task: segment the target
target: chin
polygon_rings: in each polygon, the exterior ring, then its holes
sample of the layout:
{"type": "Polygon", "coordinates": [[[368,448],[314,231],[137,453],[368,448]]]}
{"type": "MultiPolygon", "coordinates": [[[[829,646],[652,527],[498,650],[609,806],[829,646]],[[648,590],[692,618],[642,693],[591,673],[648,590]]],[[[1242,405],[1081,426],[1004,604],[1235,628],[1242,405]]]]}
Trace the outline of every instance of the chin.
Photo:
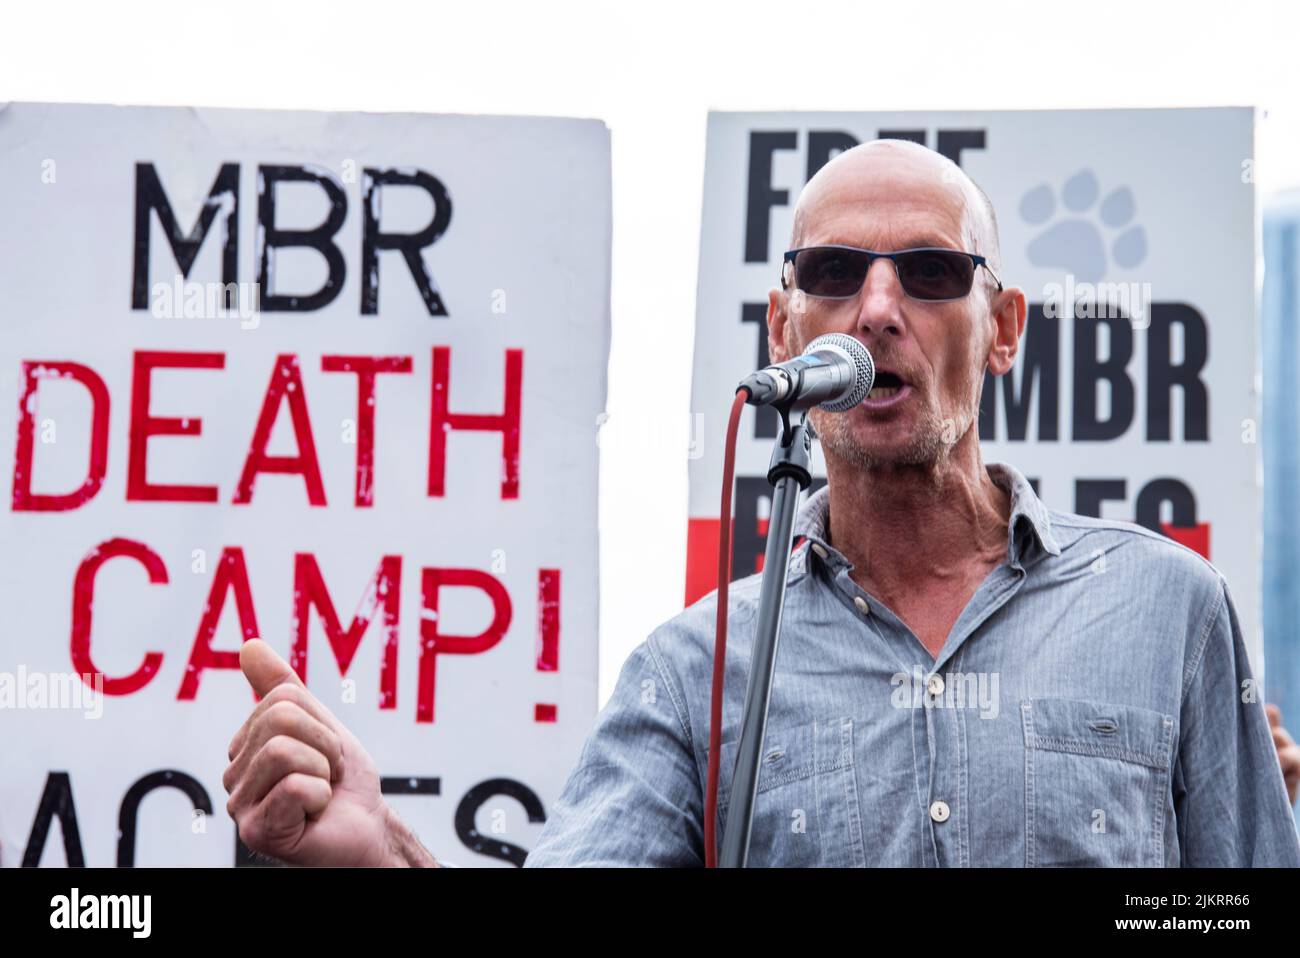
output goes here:
{"type": "Polygon", "coordinates": [[[927,441],[926,437],[917,435],[896,441],[883,441],[878,437],[867,438],[862,436],[833,431],[831,435],[820,435],[824,453],[862,469],[881,469],[929,466],[937,461],[941,444],[927,441]]]}

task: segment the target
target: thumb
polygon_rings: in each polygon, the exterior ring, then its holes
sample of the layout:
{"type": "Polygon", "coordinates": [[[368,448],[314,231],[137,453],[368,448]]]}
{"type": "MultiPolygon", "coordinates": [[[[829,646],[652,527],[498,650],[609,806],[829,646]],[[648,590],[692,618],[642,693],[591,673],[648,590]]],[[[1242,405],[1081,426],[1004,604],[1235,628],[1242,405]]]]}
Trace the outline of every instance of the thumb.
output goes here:
{"type": "Polygon", "coordinates": [[[258,698],[262,698],[277,686],[285,682],[290,682],[302,686],[302,682],[286,661],[282,658],[267,644],[259,639],[249,639],[242,644],[239,655],[241,669],[258,698]]]}

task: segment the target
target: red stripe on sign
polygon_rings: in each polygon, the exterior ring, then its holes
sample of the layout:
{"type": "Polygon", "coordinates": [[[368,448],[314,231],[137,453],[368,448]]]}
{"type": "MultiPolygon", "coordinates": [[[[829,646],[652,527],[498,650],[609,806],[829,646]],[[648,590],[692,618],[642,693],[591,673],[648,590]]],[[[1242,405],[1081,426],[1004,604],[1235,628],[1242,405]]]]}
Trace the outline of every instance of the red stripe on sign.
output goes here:
{"type": "Polygon", "coordinates": [[[718,556],[720,532],[720,521],[713,518],[690,518],[688,522],[687,558],[685,605],[688,606],[717,588],[718,556]]]}
{"type": "Polygon", "coordinates": [[[553,704],[536,703],[535,706],[535,722],[553,723],[557,721],[557,706],[553,704]]]}
{"type": "MultiPolygon", "coordinates": [[[[688,606],[717,589],[719,536],[720,524],[717,519],[705,518],[693,518],[688,520],[687,564],[686,577],[685,604],[688,606]]],[[[767,537],[768,519],[759,519],[758,524],[760,536],[767,537]]],[[[757,558],[755,571],[762,572],[764,556],[760,554],[757,558]]],[[[804,536],[794,536],[792,551],[804,542],[804,536]]],[[[751,573],[739,569],[733,569],[733,577],[743,577],[751,573]]]]}
{"type": "MultiPolygon", "coordinates": [[[[769,519],[765,518],[761,518],[757,519],[758,533],[765,543],[769,525],[769,519]]],[[[756,557],[755,564],[755,571],[762,573],[765,562],[765,554],[760,554],[756,557]]]]}
{"type": "Polygon", "coordinates": [[[1192,527],[1179,527],[1168,524],[1161,524],[1161,529],[1168,537],[1193,550],[1206,559],[1210,560],[1210,525],[1205,522],[1192,527]]]}

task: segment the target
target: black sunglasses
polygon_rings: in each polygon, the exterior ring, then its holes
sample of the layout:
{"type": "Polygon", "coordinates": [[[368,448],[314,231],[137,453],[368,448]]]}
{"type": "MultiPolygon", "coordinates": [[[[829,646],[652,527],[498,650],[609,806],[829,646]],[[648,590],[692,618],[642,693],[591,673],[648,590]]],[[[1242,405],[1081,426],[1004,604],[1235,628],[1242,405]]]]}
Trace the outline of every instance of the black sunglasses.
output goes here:
{"type": "Polygon", "coordinates": [[[784,255],[781,280],[783,289],[788,289],[785,263],[793,264],[794,286],[808,295],[828,299],[849,299],[859,294],[871,265],[879,257],[893,261],[903,292],[913,299],[934,302],[960,299],[968,295],[973,287],[975,270],[982,265],[995,280],[999,293],[1004,287],[988,266],[985,256],[944,248],[917,248],[888,252],[882,252],[847,246],[825,245],[788,250],[784,255]]]}

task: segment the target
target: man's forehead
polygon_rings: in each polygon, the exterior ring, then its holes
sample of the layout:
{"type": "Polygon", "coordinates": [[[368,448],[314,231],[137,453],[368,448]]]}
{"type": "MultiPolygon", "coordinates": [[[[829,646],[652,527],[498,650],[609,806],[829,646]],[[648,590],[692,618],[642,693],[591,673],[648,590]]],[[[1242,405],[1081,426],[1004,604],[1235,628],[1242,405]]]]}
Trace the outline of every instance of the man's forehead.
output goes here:
{"type": "Polygon", "coordinates": [[[829,166],[811,180],[799,198],[797,209],[801,246],[822,243],[844,243],[855,245],[891,240],[902,243],[927,242],[961,243],[972,233],[968,207],[972,200],[959,172],[938,155],[926,157],[881,150],[875,155],[858,157],[836,169],[829,166]]]}
{"type": "Polygon", "coordinates": [[[931,245],[963,245],[970,232],[963,207],[929,204],[916,198],[893,199],[883,202],[866,202],[847,198],[824,209],[812,213],[805,222],[801,245],[839,244],[881,249],[931,245]]]}

